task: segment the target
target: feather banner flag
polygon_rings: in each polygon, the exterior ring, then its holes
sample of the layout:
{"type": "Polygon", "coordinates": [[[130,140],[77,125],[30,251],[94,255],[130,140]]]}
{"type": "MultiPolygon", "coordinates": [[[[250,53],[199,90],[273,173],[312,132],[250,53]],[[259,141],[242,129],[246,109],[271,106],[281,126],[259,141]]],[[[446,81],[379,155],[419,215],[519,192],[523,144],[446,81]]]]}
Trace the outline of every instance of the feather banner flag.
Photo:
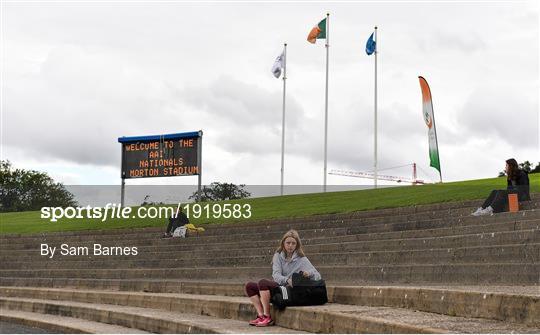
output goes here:
{"type": "Polygon", "coordinates": [[[317,26],[313,27],[309,34],[307,38],[308,42],[315,44],[317,39],[322,39],[326,38],[326,18],[319,22],[317,26]]]}
{"type": "Polygon", "coordinates": [[[279,78],[281,75],[282,70],[284,66],[284,50],[276,59],[274,64],[271,70],[273,74],[276,78],[279,78]]]}
{"type": "Polygon", "coordinates": [[[423,113],[423,117],[427,127],[428,127],[429,147],[430,166],[438,170],[441,176],[441,183],[442,181],[442,177],[440,163],[438,146],[434,115],[433,109],[432,98],[429,86],[427,82],[423,77],[419,76],[419,79],[422,93],[423,113]]]}

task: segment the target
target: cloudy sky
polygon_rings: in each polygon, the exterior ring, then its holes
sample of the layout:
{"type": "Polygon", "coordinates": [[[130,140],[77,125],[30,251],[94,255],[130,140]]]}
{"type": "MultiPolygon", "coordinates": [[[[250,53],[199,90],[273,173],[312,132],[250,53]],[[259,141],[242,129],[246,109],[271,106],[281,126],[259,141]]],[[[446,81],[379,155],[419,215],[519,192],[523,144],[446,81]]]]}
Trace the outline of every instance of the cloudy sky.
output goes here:
{"type": "MultiPolygon", "coordinates": [[[[438,172],[429,167],[427,129],[423,121],[418,74],[427,78],[432,90],[443,177],[447,181],[493,177],[504,168],[504,160],[513,156],[519,161],[539,161],[539,9],[537,1],[508,2],[398,1],[374,2],[256,2],[91,1],[31,2],[3,1],[1,14],[2,42],[2,159],[9,159],[15,166],[45,171],[66,184],[120,184],[120,136],[155,135],[203,129],[203,182],[222,181],[250,184],[280,184],[280,166],[282,81],[274,78],[269,69],[287,41],[288,59],[285,183],[290,184],[322,184],[323,158],[325,55],[324,43],[310,44],[305,40],[309,30],[330,12],[330,53],[328,169],[367,171],[373,167],[373,57],[364,53],[365,42],[376,24],[379,28],[379,168],[418,163],[421,179],[438,180],[438,172]]],[[[158,183],[195,184],[196,176],[129,181],[141,184],[158,183]]],[[[367,180],[328,176],[328,184],[372,184],[367,180]]],[[[384,171],[388,174],[410,176],[409,168],[384,171]]]]}

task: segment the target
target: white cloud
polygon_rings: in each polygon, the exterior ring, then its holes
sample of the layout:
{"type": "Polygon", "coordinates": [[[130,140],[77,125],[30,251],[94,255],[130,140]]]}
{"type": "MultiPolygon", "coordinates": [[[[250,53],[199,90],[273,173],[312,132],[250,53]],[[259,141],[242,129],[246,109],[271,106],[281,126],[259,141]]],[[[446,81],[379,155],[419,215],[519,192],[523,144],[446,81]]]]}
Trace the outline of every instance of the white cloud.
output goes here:
{"type": "MultiPolygon", "coordinates": [[[[322,182],[325,48],[321,40],[314,46],[305,41],[308,32],[329,10],[331,18],[328,167],[365,171],[373,168],[373,57],[365,56],[364,45],[375,24],[379,25],[379,164],[381,168],[416,162],[429,173],[426,130],[422,120],[418,74],[426,77],[432,87],[444,178],[450,180],[495,176],[505,158],[513,156],[521,160],[538,158],[538,7],[529,3],[433,3],[300,3],[286,4],[104,3],[8,3],[3,14],[4,42],[2,141],[3,156],[24,167],[40,162],[39,167],[70,182],[91,183],[112,183],[120,166],[118,136],[171,133],[202,129],[204,133],[204,181],[231,181],[250,184],[278,183],[281,137],[281,80],[276,80],[269,71],[285,40],[288,44],[286,183],[313,184],[322,182]],[[90,169],[98,172],[88,177],[90,169]]],[[[192,179],[136,181],[132,183],[194,183],[192,179]]],[[[336,176],[328,181],[342,182],[336,176]]]]}

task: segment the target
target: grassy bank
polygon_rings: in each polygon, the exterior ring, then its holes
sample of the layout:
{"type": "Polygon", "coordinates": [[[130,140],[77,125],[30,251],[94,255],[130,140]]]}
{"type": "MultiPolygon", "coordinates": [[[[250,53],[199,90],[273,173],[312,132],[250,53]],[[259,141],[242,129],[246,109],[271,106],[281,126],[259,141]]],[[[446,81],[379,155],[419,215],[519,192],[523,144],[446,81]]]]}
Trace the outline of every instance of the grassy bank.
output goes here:
{"type": "MultiPolygon", "coordinates": [[[[486,197],[492,189],[502,189],[506,187],[505,177],[430,185],[414,186],[406,186],[356,191],[322,193],[248,199],[238,201],[222,202],[236,204],[250,204],[252,216],[249,221],[290,217],[299,217],[319,214],[342,213],[366,210],[465,200],[482,199],[486,197]]],[[[63,219],[53,222],[40,218],[41,211],[5,213],[0,214],[0,234],[23,233],[31,233],[93,229],[111,229],[135,227],[166,226],[166,219],[143,219],[139,218],[121,219],[109,219],[103,222],[96,219],[63,219]]],[[[195,224],[238,222],[238,219],[214,219],[200,218],[190,220],[195,224]]],[[[540,174],[530,174],[531,192],[540,192],[540,174]]]]}

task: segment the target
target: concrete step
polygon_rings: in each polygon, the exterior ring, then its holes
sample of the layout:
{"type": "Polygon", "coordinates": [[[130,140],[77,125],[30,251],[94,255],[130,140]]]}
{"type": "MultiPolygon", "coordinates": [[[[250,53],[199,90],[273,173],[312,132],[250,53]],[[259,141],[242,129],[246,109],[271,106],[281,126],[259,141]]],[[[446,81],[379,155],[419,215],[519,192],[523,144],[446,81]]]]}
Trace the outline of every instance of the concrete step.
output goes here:
{"type": "Polygon", "coordinates": [[[306,252],[311,253],[365,251],[415,250],[427,248],[451,248],[481,246],[491,246],[495,245],[535,243],[540,242],[540,231],[536,229],[507,232],[495,232],[437,237],[421,238],[413,238],[382,240],[376,240],[353,242],[323,244],[310,246],[305,247],[306,252]]]}
{"type": "MultiPolygon", "coordinates": [[[[219,224],[205,225],[206,231],[199,236],[213,242],[218,238],[234,235],[245,235],[267,233],[281,234],[275,238],[280,238],[283,232],[293,227],[298,230],[308,230],[349,226],[374,225],[388,223],[401,223],[411,221],[432,220],[444,217],[454,218],[469,215],[472,209],[467,208],[465,209],[458,209],[459,213],[453,213],[457,210],[447,211],[429,212],[407,215],[400,215],[384,217],[377,217],[365,219],[356,219],[317,221],[305,221],[301,218],[296,221],[285,224],[280,222],[269,224],[264,226],[258,225],[252,225],[250,221],[240,226],[229,227],[229,224],[219,224]]],[[[148,238],[148,230],[141,232],[134,230],[125,229],[121,235],[117,231],[113,231],[109,234],[98,234],[94,235],[84,234],[70,236],[75,240],[83,241],[94,238],[111,239],[116,239],[120,236],[125,239],[129,240],[142,239],[148,238]]],[[[0,239],[2,245],[26,245],[40,241],[57,241],[66,237],[62,234],[47,233],[40,236],[31,235],[15,238],[6,238],[0,239]]],[[[157,232],[164,232],[167,220],[163,220],[163,227],[157,232]]]]}
{"type": "MultiPolygon", "coordinates": [[[[483,318],[509,322],[514,322],[536,327],[540,327],[540,286],[395,286],[361,286],[343,285],[327,283],[328,299],[330,303],[406,308],[426,312],[465,317],[483,318]]],[[[175,293],[238,296],[245,296],[244,285],[239,283],[178,281],[164,280],[114,280],[80,279],[65,278],[61,279],[51,279],[37,278],[33,280],[26,278],[0,278],[0,286],[28,286],[22,290],[36,290],[31,287],[66,288],[74,288],[90,290],[139,291],[155,293],[175,293]]],[[[9,292],[10,287],[0,287],[0,296],[7,292],[6,296],[16,295],[17,289],[9,292]]]]}
{"type": "MultiPolygon", "coordinates": [[[[536,228],[537,223],[531,223],[535,228],[526,230],[514,231],[493,232],[472,234],[448,236],[420,238],[411,238],[395,239],[389,240],[385,239],[351,242],[341,242],[313,245],[306,245],[305,250],[309,253],[334,252],[365,251],[396,250],[416,250],[424,248],[453,248],[470,246],[515,244],[522,243],[531,243],[540,242],[540,230],[536,228]]],[[[250,250],[239,248],[237,243],[224,243],[196,244],[186,245],[180,240],[177,245],[148,246],[142,246],[138,247],[138,253],[142,254],[150,252],[175,252],[188,251],[197,253],[212,250],[229,250],[238,249],[247,254],[250,250]]],[[[265,248],[268,250],[275,248],[278,242],[266,241],[250,241],[249,245],[250,249],[258,249],[265,248]]],[[[12,250],[8,254],[15,255],[28,255],[32,251],[23,249],[21,253],[12,250]]],[[[130,247],[134,246],[121,243],[113,245],[102,244],[108,247],[112,246],[130,247]]],[[[87,247],[90,249],[88,253],[89,255],[94,243],[86,244],[75,246],[87,247]]],[[[39,253],[39,249],[34,249],[33,254],[39,253]]],[[[59,250],[61,245],[54,245],[59,250]]],[[[2,254],[7,253],[3,250],[2,254]]]]}
{"type": "MultiPolygon", "coordinates": [[[[188,333],[192,334],[211,333],[295,333],[302,332],[284,328],[279,326],[262,328],[249,326],[246,322],[237,320],[225,319],[204,315],[190,314],[179,311],[158,310],[154,307],[146,308],[106,304],[51,300],[14,298],[0,297],[0,306],[2,310],[31,311],[49,315],[67,315],[80,319],[103,323],[107,323],[154,333],[188,333]]],[[[129,329],[126,333],[133,333],[129,329]]],[[[140,305],[153,305],[144,303],[140,305]]]]}
{"type": "MultiPolygon", "coordinates": [[[[456,219],[454,223],[449,225],[450,221],[446,219],[409,222],[398,224],[367,226],[356,225],[343,227],[330,227],[318,229],[299,231],[306,245],[310,244],[312,240],[320,239],[322,234],[326,238],[339,239],[345,235],[359,234],[436,229],[454,227],[457,232],[464,227],[475,226],[497,223],[506,223],[538,220],[540,223],[540,210],[526,211],[518,214],[506,215],[507,213],[481,218],[456,219]]],[[[226,243],[234,244],[244,240],[260,241],[279,241],[284,231],[277,233],[244,234],[238,235],[228,234],[220,238],[216,236],[201,236],[184,239],[160,239],[161,235],[146,235],[134,240],[122,238],[123,243],[135,245],[141,247],[154,248],[166,246],[174,246],[180,243],[186,247],[191,246],[201,246],[205,249],[208,244],[214,246],[226,243]]],[[[58,241],[58,245],[67,241],[71,243],[77,243],[83,246],[87,246],[99,241],[104,243],[113,241],[117,242],[118,238],[110,239],[115,236],[106,236],[103,240],[91,239],[86,239],[81,243],[77,237],[73,240],[64,238],[39,239],[28,243],[0,246],[0,254],[19,252],[38,249],[41,243],[53,244],[49,241],[58,241]]],[[[536,223],[535,228],[540,225],[536,223]]]]}
{"type": "Polygon", "coordinates": [[[1,313],[0,316],[0,332],[4,334],[52,334],[53,332],[40,328],[27,326],[22,324],[14,323],[16,322],[2,321],[1,318],[1,313]]]}
{"type": "Polygon", "coordinates": [[[477,217],[443,217],[429,218],[423,217],[419,219],[400,221],[393,219],[386,222],[373,222],[369,221],[355,222],[348,221],[334,222],[322,222],[316,226],[306,227],[299,224],[295,224],[287,225],[286,229],[282,229],[278,226],[269,226],[258,228],[257,231],[250,233],[233,233],[224,229],[222,235],[218,236],[209,236],[201,235],[195,238],[191,238],[185,239],[186,243],[197,243],[197,241],[212,242],[221,242],[228,241],[230,237],[236,237],[231,241],[236,241],[241,238],[250,240],[259,239],[264,236],[268,239],[280,239],[284,231],[293,228],[299,231],[306,241],[314,237],[309,234],[325,231],[327,236],[348,234],[390,232],[412,230],[440,228],[447,227],[462,227],[474,225],[476,226],[490,223],[511,222],[535,219],[540,219],[540,210],[530,210],[514,214],[506,213],[498,214],[493,216],[477,217]]]}
{"type": "MultiPolygon", "coordinates": [[[[237,235],[242,234],[251,234],[261,232],[279,232],[290,229],[305,230],[347,226],[348,227],[379,225],[391,223],[402,223],[432,220],[449,219],[480,219],[477,217],[472,217],[471,214],[477,207],[465,207],[456,209],[444,210],[427,211],[408,214],[402,214],[368,217],[337,218],[332,220],[322,220],[307,222],[300,220],[287,223],[276,223],[264,225],[244,224],[238,224],[231,226],[227,224],[221,225],[210,225],[214,229],[210,229],[204,234],[211,236],[229,234],[237,235]]],[[[521,208],[521,213],[540,209],[540,203],[531,203],[521,208]]],[[[513,216],[519,216],[519,214],[509,213],[501,213],[496,215],[513,216]]]]}
{"type": "MultiPolygon", "coordinates": [[[[525,263],[540,262],[540,243],[476,247],[408,250],[400,251],[379,251],[339,253],[314,253],[309,256],[310,261],[318,266],[343,265],[362,265],[413,264],[422,263],[439,264],[491,262],[504,263],[525,263]]],[[[197,257],[178,259],[173,255],[167,255],[163,258],[158,258],[142,260],[137,257],[126,259],[102,257],[89,257],[85,260],[53,259],[45,259],[29,262],[3,262],[3,269],[47,269],[78,268],[99,269],[124,267],[135,268],[199,267],[225,266],[263,266],[271,263],[273,254],[266,255],[230,257],[223,256],[219,257],[203,258],[197,257]]]]}
{"type": "MultiPolygon", "coordinates": [[[[27,306],[29,301],[13,303],[13,299],[43,299],[30,303],[30,312],[42,310],[84,310],[98,320],[104,312],[110,320],[138,320],[151,332],[156,323],[178,331],[179,323],[174,319],[161,320],[159,312],[186,313],[186,317],[205,313],[221,322],[236,321],[246,327],[245,320],[253,317],[254,311],[243,294],[242,282],[271,276],[270,259],[281,236],[289,228],[300,230],[307,254],[329,284],[329,299],[334,303],[321,307],[291,308],[283,313],[276,313],[276,320],[283,327],[312,332],[353,332],[366,331],[389,332],[486,332],[530,332],[539,328],[540,242],[540,206],[538,200],[519,213],[503,213],[488,217],[470,217],[471,203],[438,207],[408,208],[344,214],[243,224],[209,225],[206,233],[198,237],[164,240],[159,238],[164,227],[143,229],[45,234],[16,238],[10,235],[0,239],[0,285],[33,286],[73,285],[77,288],[95,288],[111,290],[144,290],[156,292],[176,292],[182,296],[154,296],[148,293],[116,292],[82,292],[75,290],[59,293],[46,290],[19,291],[12,297],[4,297],[6,306],[27,306]],[[139,255],[132,257],[62,257],[51,259],[38,256],[39,244],[45,241],[56,241],[76,246],[100,243],[106,246],[139,246],[139,255]],[[518,289],[519,285],[526,285],[527,290],[536,290],[537,294],[511,293],[518,289]],[[511,289],[498,292],[491,291],[495,285],[512,285],[511,289]],[[380,285],[399,283],[400,287],[364,286],[370,283],[380,285]],[[138,308],[146,311],[120,311],[119,308],[138,308]],[[418,287],[433,284],[446,285],[439,288],[418,287]],[[114,304],[105,306],[106,313],[95,305],[114,304]],[[475,285],[458,290],[457,285],[475,285]],[[472,317],[484,318],[479,325],[472,317]],[[92,304],[88,306],[74,306],[73,303],[92,304]],[[488,325],[502,321],[495,329],[488,325]],[[174,312],[173,304],[182,307],[174,312]],[[465,331],[463,325],[474,325],[465,331]],[[139,313],[144,319],[134,319],[139,313]],[[126,298],[115,293],[129,294],[126,298]]],[[[132,326],[112,321],[120,326],[132,326]]]]}
{"type": "MultiPolygon", "coordinates": [[[[447,202],[422,205],[399,207],[392,208],[350,212],[346,213],[319,215],[314,215],[306,217],[292,217],[288,219],[258,221],[250,223],[249,226],[265,226],[269,224],[281,224],[305,222],[328,222],[361,219],[368,219],[380,217],[387,217],[434,212],[447,210],[468,208],[469,209],[475,209],[483,203],[483,200],[471,200],[469,201],[447,202]]],[[[526,210],[531,209],[540,208],[540,193],[531,193],[532,201],[522,203],[522,209],[526,210]]],[[[245,222],[229,223],[226,227],[233,228],[237,227],[241,228],[245,227],[245,222]]],[[[471,214],[468,212],[467,216],[471,214]]]]}
{"type": "MultiPolygon", "coordinates": [[[[540,231],[537,229],[528,229],[526,230],[514,231],[492,232],[472,234],[443,236],[439,237],[415,238],[385,239],[363,241],[347,242],[338,241],[333,243],[306,245],[303,249],[309,254],[313,253],[334,252],[371,251],[408,250],[415,250],[423,248],[449,248],[467,246],[501,245],[506,244],[533,243],[540,242],[540,231]]],[[[261,250],[265,248],[269,254],[273,252],[280,241],[250,241],[247,249],[238,243],[225,243],[207,244],[185,245],[181,241],[176,245],[167,245],[156,247],[147,247],[143,246],[138,248],[139,255],[149,252],[181,252],[201,253],[208,251],[238,250],[239,254],[245,254],[255,249],[261,250]]]]}
{"type": "MultiPolygon", "coordinates": [[[[198,237],[210,242],[222,241],[242,235],[266,235],[270,233],[274,234],[273,239],[279,239],[286,230],[293,228],[301,231],[307,229],[306,233],[314,229],[345,228],[371,226],[377,226],[390,223],[394,225],[410,225],[415,222],[427,224],[432,221],[437,221],[437,226],[452,224],[465,220],[465,222],[477,222],[484,219],[470,216],[471,208],[462,208],[449,211],[429,212],[423,212],[411,215],[388,216],[365,219],[347,219],[327,221],[313,221],[303,222],[303,219],[299,219],[295,222],[283,223],[278,221],[264,226],[246,223],[239,226],[221,225],[205,225],[207,231],[198,237]]],[[[115,230],[111,230],[109,234],[101,233],[93,235],[87,233],[70,235],[74,240],[85,241],[100,237],[104,240],[115,240],[121,235],[122,240],[137,240],[148,241],[148,237],[163,232],[166,225],[165,221],[162,230],[153,230],[147,229],[143,231],[135,230],[124,230],[122,234],[115,230]]],[[[22,236],[17,238],[10,237],[1,239],[0,248],[19,249],[27,248],[38,242],[50,242],[64,240],[67,234],[61,233],[48,233],[39,235],[22,236]]],[[[540,211],[532,209],[523,211],[519,213],[502,213],[495,215],[501,219],[506,218],[518,218],[525,212],[530,211],[540,219],[540,211]]],[[[540,207],[536,206],[527,206],[533,208],[540,207]]],[[[250,236],[251,240],[257,236],[250,236]]],[[[188,238],[185,243],[190,243],[188,238]]]]}
{"type": "Polygon", "coordinates": [[[15,323],[31,327],[36,327],[57,333],[95,334],[149,334],[147,332],[136,329],[96,322],[64,316],[37,313],[3,309],[0,312],[0,321],[15,323]]]}
{"type": "MultiPolygon", "coordinates": [[[[199,294],[203,293],[215,295],[238,296],[244,296],[244,283],[236,279],[221,280],[217,281],[207,280],[158,279],[106,279],[84,278],[36,278],[14,277],[0,277],[0,286],[42,287],[53,288],[77,288],[93,290],[136,291],[159,293],[184,293],[199,294]]],[[[380,288],[387,287],[398,287],[418,289],[438,289],[468,291],[474,292],[493,293],[532,296],[536,297],[540,296],[540,287],[536,285],[493,285],[489,286],[477,285],[447,285],[441,284],[417,285],[413,284],[393,285],[356,285],[352,281],[326,280],[329,291],[334,287],[376,287],[380,288]]]]}
{"type": "MultiPolygon", "coordinates": [[[[287,328],[312,332],[343,333],[375,332],[382,333],[394,332],[405,333],[409,332],[422,333],[505,333],[509,332],[530,333],[539,332],[539,328],[516,323],[512,323],[489,320],[458,317],[422,312],[399,308],[360,306],[332,303],[323,306],[291,307],[282,312],[274,311],[273,314],[277,324],[287,328]]],[[[108,307],[109,316],[129,308],[150,308],[173,312],[203,314],[218,318],[242,320],[247,321],[254,313],[254,309],[247,298],[204,295],[176,294],[151,294],[147,293],[64,290],[16,289],[3,289],[0,306],[18,306],[31,303],[33,309],[40,308],[51,310],[70,308],[77,310],[82,307],[97,306],[102,310],[113,304],[119,305],[108,307]],[[29,299],[26,295],[34,297],[29,299]],[[42,306],[55,306],[54,308],[42,306]]],[[[148,330],[148,326],[136,328],[148,330]]],[[[161,311],[153,313],[161,315],[161,311]]]]}
{"type": "MultiPolygon", "coordinates": [[[[311,239],[302,239],[303,245],[309,245],[327,243],[338,243],[373,240],[397,239],[451,236],[455,235],[493,232],[514,231],[536,229],[540,229],[540,219],[532,219],[534,220],[513,221],[480,225],[476,225],[461,227],[453,227],[417,230],[399,231],[394,232],[355,234],[336,237],[326,236],[323,231],[319,234],[324,236],[311,239]]],[[[250,255],[272,255],[278,242],[273,241],[273,244],[267,243],[268,247],[251,248],[248,250],[241,250],[229,244],[223,247],[223,250],[217,250],[199,251],[196,253],[176,253],[172,254],[168,251],[144,252],[137,255],[137,260],[148,260],[165,259],[173,257],[176,259],[190,259],[198,257],[204,258],[233,257],[244,255],[247,253],[250,255]]],[[[45,258],[39,254],[39,250],[33,250],[3,252],[0,257],[0,262],[21,262],[37,260],[41,261],[45,258]]],[[[76,260],[86,260],[94,258],[90,256],[63,256],[57,253],[53,259],[65,261],[76,260]]],[[[130,256],[109,256],[109,259],[116,259],[129,260],[130,256]]],[[[179,244],[184,243],[174,238],[174,243],[179,244]]],[[[66,243],[72,244],[72,240],[65,240],[66,243]]],[[[159,239],[157,242],[165,240],[159,239]]]]}
{"type": "MultiPolygon", "coordinates": [[[[316,266],[325,280],[338,280],[359,283],[415,283],[419,284],[428,283],[464,284],[490,284],[535,285],[539,283],[540,263],[522,263],[518,264],[506,263],[457,263],[453,264],[417,264],[369,266],[365,265],[355,266],[316,266]]],[[[0,277],[35,277],[52,278],[57,277],[119,279],[137,279],[141,278],[154,279],[166,278],[173,279],[198,280],[225,280],[232,279],[243,280],[271,277],[271,268],[270,264],[262,267],[211,267],[203,268],[199,267],[179,268],[147,269],[119,268],[115,269],[50,269],[0,270],[0,277]]]]}
{"type": "Polygon", "coordinates": [[[504,287],[501,293],[494,292],[492,287],[488,286],[482,289],[469,287],[459,288],[426,288],[404,287],[368,287],[358,288],[353,286],[345,287],[336,287],[332,292],[332,300],[344,304],[375,306],[385,306],[405,308],[442,314],[466,317],[483,318],[520,323],[534,327],[540,327],[540,288],[536,286],[528,287],[532,291],[525,294],[519,294],[507,293],[515,291],[515,287],[504,287]]]}

